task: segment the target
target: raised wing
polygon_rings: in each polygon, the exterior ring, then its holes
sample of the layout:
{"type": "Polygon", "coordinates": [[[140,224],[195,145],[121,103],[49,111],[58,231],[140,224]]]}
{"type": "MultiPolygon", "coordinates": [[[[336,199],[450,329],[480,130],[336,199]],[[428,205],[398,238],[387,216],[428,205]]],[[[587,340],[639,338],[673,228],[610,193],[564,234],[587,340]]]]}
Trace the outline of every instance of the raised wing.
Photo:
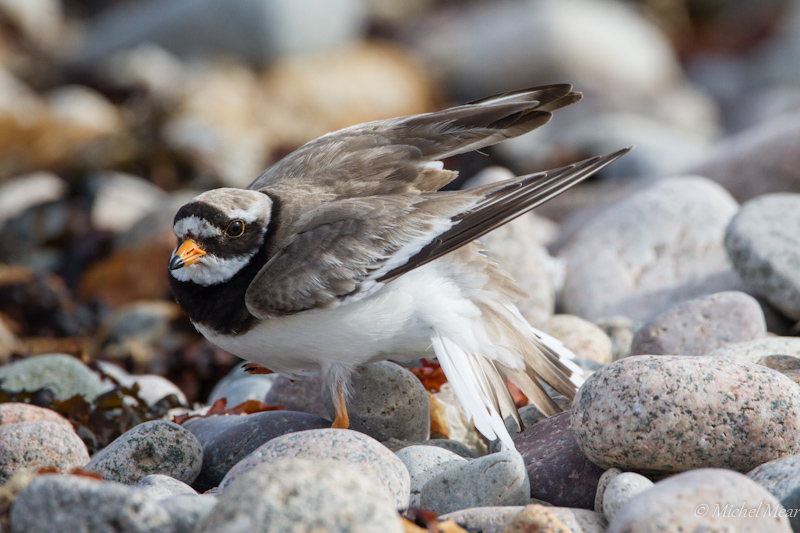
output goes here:
{"type": "Polygon", "coordinates": [[[249,185],[249,189],[274,188],[303,188],[332,194],[338,198],[346,198],[437,190],[454,179],[458,172],[445,170],[439,161],[453,155],[482,148],[528,132],[549,122],[553,111],[577,102],[581,97],[568,83],[539,87],[498,95],[438,112],[366,123],[327,134],[301,147],[268,169],[249,185]]]}
{"type": "Polygon", "coordinates": [[[246,294],[246,304],[251,313],[261,318],[289,315],[311,310],[334,307],[353,299],[359,299],[391,280],[460,247],[555,196],[604,167],[629,150],[625,149],[608,155],[587,160],[570,166],[465,191],[410,193],[344,199],[325,203],[302,216],[294,228],[294,237],[276,252],[253,280],[246,294]]]}

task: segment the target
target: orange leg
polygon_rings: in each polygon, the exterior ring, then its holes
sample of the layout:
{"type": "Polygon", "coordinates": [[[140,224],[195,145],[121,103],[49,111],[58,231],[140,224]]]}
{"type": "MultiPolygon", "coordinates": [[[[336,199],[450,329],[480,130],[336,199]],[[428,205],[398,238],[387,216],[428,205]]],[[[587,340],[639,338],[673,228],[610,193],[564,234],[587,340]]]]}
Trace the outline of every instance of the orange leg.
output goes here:
{"type": "Polygon", "coordinates": [[[332,425],[332,428],[346,429],[349,428],[349,419],[345,402],[344,388],[343,385],[337,385],[332,392],[333,399],[336,415],[335,419],[332,425]]]}
{"type": "Polygon", "coordinates": [[[274,372],[256,363],[248,363],[242,366],[244,371],[250,374],[271,374],[274,372]]]}

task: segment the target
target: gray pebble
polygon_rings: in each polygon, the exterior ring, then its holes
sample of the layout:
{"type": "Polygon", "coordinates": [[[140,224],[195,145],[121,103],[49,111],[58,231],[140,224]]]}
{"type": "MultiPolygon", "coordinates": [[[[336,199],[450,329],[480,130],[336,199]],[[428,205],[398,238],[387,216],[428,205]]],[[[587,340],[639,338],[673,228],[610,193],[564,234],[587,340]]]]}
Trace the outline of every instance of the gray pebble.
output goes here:
{"type": "Polygon", "coordinates": [[[723,531],[731,533],[748,533],[755,532],[788,533],[792,531],[787,517],[779,515],[781,508],[777,499],[760,486],[743,475],[729,470],[704,468],[681,473],[656,483],[653,487],[632,498],[618,511],[609,525],[607,533],[645,533],[671,531],[723,531]],[[768,514],[769,509],[775,512],[776,516],[768,514]]]}
{"type": "Polygon", "coordinates": [[[728,291],[710,295],[680,303],[658,315],[645,324],[636,334],[632,342],[631,353],[635,355],[645,354],[658,355],[703,355],[724,346],[764,337],[767,331],[764,314],[759,304],[753,297],[739,291],[728,291]]]}
{"type": "Polygon", "coordinates": [[[472,507],[487,506],[520,505],[527,504],[530,498],[530,486],[524,462],[520,454],[514,450],[507,450],[482,457],[468,462],[452,461],[437,475],[433,476],[423,487],[419,496],[421,506],[437,513],[442,514],[472,507]]]}
{"type": "Polygon", "coordinates": [[[781,500],[794,490],[800,486],[800,455],[792,455],[790,456],[770,461],[760,465],[747,473],[747,476],[764,487],[777,498],[781,500]]]}
{"type": "Polygon", "coordinates": [[[180,495],[197,495],[197,492],[191,487],[185,483],[169,476],[161,474],[150,474],[138,481],[133,486],[147,493],[155,499],[159,500],[180,495]]]}
{"type": "Polygon", "coordinates": [[[314,376],[295,379],[291,379],[280,374],[273,382],[263,401],[269,405],[279,405],[284,406],[286,410],[313,414],[325,419],[330,419],[321,395],[323,379],[319,376],[314,376]]]}
{"type": "Polygon", "coordinates": [[[588,458],[601,467],[613,467],[641,472],[676,472],[699,467],[720,467],[745,472],[764,462],[800,452],[800,387],[779,372],[755,364],[722,358],[679,356],[632,356],[607,366],[589,377],[574,398],[572,413],[572,428],[579,445],[588,458]]]}
{"type": "Polygon", "coordinates": [[[756,363],[781,372],[792,370],[800,370],[800,357],[788,355],[768,355],[760,358],[756,363]]]}
{"type": "Polygon", "coordinates": [[[311,460],[292,458],[255,466],[232,481],[221,495],[214,511],[198,524],[197,533],[228,533],[235,527],[235,531],[256,531],[280,533],[291,531],[305,532],[318,531],[332,531],[402,533],[404,529],[394,503],[387,499],[376,483],[362,472],[340,461],[326,460],[311,460]]]}
{"type": "MultiPolygon", "coordinates": [[[[503,506],[501,507],[478,507],[456,511],[440,516],[439,521],[453,520],[460,526],[470,531],[478,531],[482,533],[507,533],[509,527],[514,521],[526,508],[522,506],[503,506]]],[[[563,507],[546,507],[547,511],[560,519],[571,533],[605,533],[608,523],[602,514],[583,509],[563,507]]]]}
{"type": "Polygon", "coordinates": [[[41,420],[15,423],[0,426],[0,483],[4,483],[17,471],[22,469],[36,471],[45,468],[54,468],[63,473],[67,473],[74,469],[85,466],[90,460],[86,445],[72,429],[54,422],[41,420]]]}
{"type": "Polygon", "coordinates": [[[635,332],[640,326],[631,319],[627,317],[618,315],[613,317],[605,318],[598,321],[597,324],[609,337],[612,343],[612,360],[615,361],[621,359],[630,355],[632,343],[635,332]]]}
{"type": "Polygon", "coordinates": [[[76,358],[65,354],[48,354],[21,360],[0,367],[0,377],[6,390],[15,391],[25,390],[32,391],[45,388],[54,392],[56,399],[65,400],[75,395],[81,395],[90,401],[110,388],[103,384],[98,374],[76,358]]]}
{"type": "Polygon", "coordinates": [[[360,432],[340,429],[316,429],[287,434],[268,441],[238,463],[228,473],[219,485],[224,494],[228,486],[261,463],[272,463],[286,459],[330,460],[339,461],[358,470],[375,483],[385,498],[392,502],[401,510],[408,507],[410,488],[409,474],[403,462],[393,453],[377,441],[360,432]]]}
{"type": "Polygon", "coordinates": [[[391,439],[382,443],[392,451],[397,452],[402,449],[411,446],[429,446],[441,448],[467,459],[472,459],[478,457],[467,445],[462,442],[451,439],[432,439],[421,441],[403,441],[391,439]]]}
{"type": "Polygon", "coordinates": [[[598,481],[598,483],[595,497],[594,510],[599,513],[603,513],[603,503],[604,493],[608,485],[614,478],[622,473],[622,470],[612,467],[605,471],[598,481]]]}
{"type": "Polygon", "coordinates": [[[32,481],[19,495],[12,505],[10,513],[11,531],[15,533],[50,533],[54,531],[140,533],[168,533],[173,531],[170,517],[165,509],[144,492],[115,482],[103,482],[84,477],[64,475],[41,475],[32,481]]]}
{"type": "Polygon", "coordinates": [[[395,453],[405,465],[410,475],[410,494],[409,507],[420,507],[420,494],[427,483],[453,463],[462,466],[469,461],[456,454],[445,449],[433,446],[416,445],[405,447],[395,453]]]}
{"type": "Polygon", "coordinates": [[[158,503],[167,511],[171,519],[173,526],[173,533],[195,533],[197,527],[199,523],[212,513],[215,508],[217,501],[216,496],[206,495],[193,495],[183,494],[160,499],[158,503]]]}
{"type": "Polygon", "coordinates": [[[190,485],[200,472],[203,454],[202,448],[193,434],[184,428],[171,422],[157,420],[139,424],[122,435],[94,456],[85,469],[99,473],[107,479],[133,485],[149,474],[165,474],[190,485]]]}
{"type": "Polygon", "coordinates": [[[623,505],[633,497],[642,492],[654,486],[653,482],[647,478],[639,474],[631,472],[624,472],[612,478],[606,488],[603,498],[603,513],[609,521],[613,519],[615,515],[623,505]]]}
{"type": "Polygon", "coordinates": [[[800,194],[783,193],[761,196],[745,203],[729,224],[725,238],[725,244],[734,266],[746,284],[765,298],[774,306],[788,316],[800,321],[800,250],[791,244],[796,241],[796,229],[800,224],[800,194]]]}
{"type": "Polygon", "coordinates": [[[800,530],[800,486],[787,495],[781,500],[781,504],[789,513],[789,520],[793,531],[796,533],[800,530]]]}
{"type": "MultiPolygon", "coordinates": [[[[350,377],[348,386],[351,394],[346,403],[350,420],[350,429],[362,432],[380,441],[384,441],[393,438],[400,440],[426,440],[430,435],[430,405],[427,392],[421,382],[408,370],[394,363],[383,361],[358,367],[350,377]]],[[[326,406],[330,419],[334,418],[335,414],[331,393],[326,383],[322,392],[322,399],[326,406]]]]}
{"type": "Polygon", "coordinates": [[[636,320],[646,320],[677,302],[700,295],[730,289],[730,283],[740,284],[732,272],[723,244],[724,229],[736,211],[737,204],[728,192],[712,181],[698,177],[665,178],[617,203],[576,232],[559,254],[567,263],[567,275],[561,298],[565,311],[592,320],[615,315],[624,315],[636,320]]]}

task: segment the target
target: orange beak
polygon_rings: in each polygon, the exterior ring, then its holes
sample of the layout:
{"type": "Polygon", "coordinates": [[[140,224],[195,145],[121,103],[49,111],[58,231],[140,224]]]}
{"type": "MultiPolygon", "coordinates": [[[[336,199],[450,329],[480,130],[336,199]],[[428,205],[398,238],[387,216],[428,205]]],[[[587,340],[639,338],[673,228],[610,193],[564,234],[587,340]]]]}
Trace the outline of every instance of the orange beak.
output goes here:
{"type": "Polygon", "coordinates": [[[175,270],[193,264],[201,257],[207,253],[194,242],[190,239],[186,239],[173,253],[169,265],[169,270],[175,270]]]}

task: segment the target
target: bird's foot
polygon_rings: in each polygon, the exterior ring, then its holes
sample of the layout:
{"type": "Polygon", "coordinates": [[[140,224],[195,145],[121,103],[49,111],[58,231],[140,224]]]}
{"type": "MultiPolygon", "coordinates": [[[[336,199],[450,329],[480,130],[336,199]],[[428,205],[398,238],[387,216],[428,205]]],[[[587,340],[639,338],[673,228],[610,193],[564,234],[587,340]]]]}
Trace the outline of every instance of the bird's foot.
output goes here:
{"type": "Polygon", "coordinates": [[[274,372],[256,363],[251,362],[246,364],[242,367],[244,371],[248,373],[253,375],[258,374],[271,374],[274,372]]]}

